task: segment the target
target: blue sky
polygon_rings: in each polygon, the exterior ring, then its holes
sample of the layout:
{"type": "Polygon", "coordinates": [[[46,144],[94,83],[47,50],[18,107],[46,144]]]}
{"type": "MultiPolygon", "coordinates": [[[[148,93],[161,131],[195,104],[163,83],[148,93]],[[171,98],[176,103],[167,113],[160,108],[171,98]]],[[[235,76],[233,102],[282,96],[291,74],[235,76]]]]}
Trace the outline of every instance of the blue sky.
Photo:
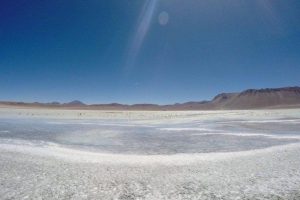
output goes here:
{"type": "Polygon", "coordinates": [[[89,103],[107,103],[111,102],[130,103],[168,103],[203,100],[211,98],[218,93],[239,91],[250,88],[280,87],[300,85],[300,0],[230,0],[226,1],[214,0],[185,0],[85,0],[44,1],[34,0],[2,0],[0,8],[0,99],[34,102],[69,101],[76,99],[89,103]]]}

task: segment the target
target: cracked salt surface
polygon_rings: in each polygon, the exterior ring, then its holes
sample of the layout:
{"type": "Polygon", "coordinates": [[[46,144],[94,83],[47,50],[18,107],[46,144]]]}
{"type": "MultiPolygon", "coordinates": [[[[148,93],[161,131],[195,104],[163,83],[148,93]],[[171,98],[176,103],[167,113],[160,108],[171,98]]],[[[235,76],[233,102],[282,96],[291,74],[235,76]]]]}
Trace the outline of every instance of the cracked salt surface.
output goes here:
{"type": "Polygon", "coordinates": [[[300,110],[221,111],[213,112],[131,112],[79,111],[83,113],[79,116],[78,111],[14,110],[0,109],[0,199],[166,199],[300,199],[300,110]]]}

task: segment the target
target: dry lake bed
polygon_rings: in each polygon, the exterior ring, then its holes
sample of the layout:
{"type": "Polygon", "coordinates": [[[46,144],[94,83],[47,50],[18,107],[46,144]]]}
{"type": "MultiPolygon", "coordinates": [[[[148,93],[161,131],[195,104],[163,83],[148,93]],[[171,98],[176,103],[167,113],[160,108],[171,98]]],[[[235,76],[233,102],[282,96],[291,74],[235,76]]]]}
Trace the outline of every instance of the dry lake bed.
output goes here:
{"type": "Polygon", "coordinates": [[[73,110],[0,108],[0,199],[166,199],[231,199],[300,199],[300,109],[275,110],[227,111],[89,111],[73,110]]]}

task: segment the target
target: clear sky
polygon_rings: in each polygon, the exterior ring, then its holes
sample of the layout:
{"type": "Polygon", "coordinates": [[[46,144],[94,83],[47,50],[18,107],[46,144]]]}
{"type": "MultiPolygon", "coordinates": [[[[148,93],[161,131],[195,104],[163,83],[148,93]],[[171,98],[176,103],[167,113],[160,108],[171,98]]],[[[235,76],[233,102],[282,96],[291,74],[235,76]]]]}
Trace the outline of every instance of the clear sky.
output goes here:
{"type": "Polygon", "coordinates": [[[0,100],[37,101],[43,102],[58,101],[65,102],[77,99],[89,103],[106,103],[110,102],[131,103],[168,103],[203,100],[212,98],[217,93],[238,91],[250,88],[262,88],[300,85],[300,0],[151,0],[12,0],[2,0],[0,8],[0,100]]]}

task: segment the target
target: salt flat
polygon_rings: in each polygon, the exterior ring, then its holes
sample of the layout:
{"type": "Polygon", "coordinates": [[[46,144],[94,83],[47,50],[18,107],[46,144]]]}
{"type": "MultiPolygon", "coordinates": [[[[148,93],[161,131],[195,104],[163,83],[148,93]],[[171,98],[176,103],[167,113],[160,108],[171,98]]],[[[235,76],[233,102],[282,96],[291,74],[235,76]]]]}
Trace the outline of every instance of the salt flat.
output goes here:
{"type": "Polygon", "coordinates": [[[0,108],[0,199],[189,199],[300,199],[300,109],[274,110],[203,111],[101,111],[0,108]]]}

